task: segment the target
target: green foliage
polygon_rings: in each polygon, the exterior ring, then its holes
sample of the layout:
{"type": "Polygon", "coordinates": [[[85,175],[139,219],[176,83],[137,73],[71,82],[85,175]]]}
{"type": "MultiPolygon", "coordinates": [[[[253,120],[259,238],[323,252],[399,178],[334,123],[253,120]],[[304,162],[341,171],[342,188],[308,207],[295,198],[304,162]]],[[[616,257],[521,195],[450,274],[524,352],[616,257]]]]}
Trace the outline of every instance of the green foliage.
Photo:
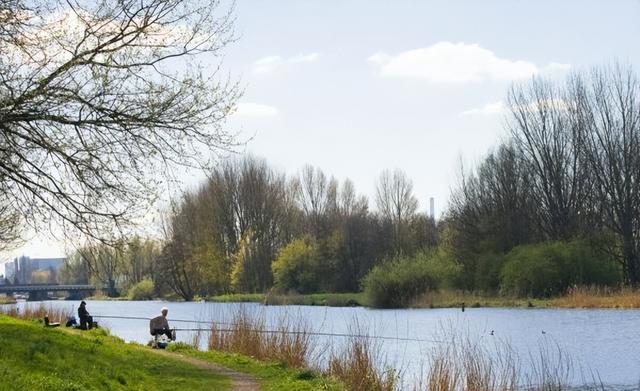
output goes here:
{"type": "Polygon", "coordinates": [[[285,291],[295,291],[301,293],[307,293],[317,291],[318,287],[319,261],[320,255],[318,242],[312,237],[307,235],[299,239],[295,239],[279,251],[278,257],[272,265],[272,269],[276,288],[285,291]]]}
{"type": "Polygon", "coordinates": [[[460,274],[460,267],[448,257],[441,252],[433,251],[422,251],[411,257],[401,256],[373,268],[363,280],[364,291],[371,306],[381,308],[407,307],[422,294],[443,287],[451,285],[460,274]]]}
{"type": "Polygon", "coordinates": [[[501,274],[501,288],[504,293],[513,294],[519,296],[546,297],[565,293],[566,289],[575,285],[606,285],[616,283],[619,279],[619,273],[614,262],[609,258],[597,252],[586,243],[581,241],[573,241],[571,242],[546,242],[537,244],[518,246],[506,254],[501,274]]]}
{"type": "Polygon", "coordinates": [[[144,279],[130,288],[128,292],[128,296],[130,300],[151,300],[154,298],[155,290],[154,282],[149,279],[144,279]]]}

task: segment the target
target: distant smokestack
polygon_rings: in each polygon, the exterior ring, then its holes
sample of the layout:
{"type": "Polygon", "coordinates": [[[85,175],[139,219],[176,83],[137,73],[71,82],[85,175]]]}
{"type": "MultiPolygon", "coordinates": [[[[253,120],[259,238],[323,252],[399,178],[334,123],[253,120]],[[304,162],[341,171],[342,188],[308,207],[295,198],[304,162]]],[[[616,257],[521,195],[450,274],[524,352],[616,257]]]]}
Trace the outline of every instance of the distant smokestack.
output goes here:
{"type": "Polygon", "coordinates": [[[430,207],[429,206],[430,213],[430,217],[434,219],[435,219],[435,204],[434,197],[430,197],[429,199],[429,203],[430,207]]]}

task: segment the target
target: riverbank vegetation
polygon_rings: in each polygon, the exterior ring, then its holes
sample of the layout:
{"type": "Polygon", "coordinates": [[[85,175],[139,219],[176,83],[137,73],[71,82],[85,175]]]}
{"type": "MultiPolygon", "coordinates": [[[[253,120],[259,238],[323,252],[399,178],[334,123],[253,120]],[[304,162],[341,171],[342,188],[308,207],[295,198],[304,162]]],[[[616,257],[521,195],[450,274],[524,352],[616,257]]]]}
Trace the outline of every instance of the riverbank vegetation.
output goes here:
{"type": "Polygon", "coordinates": [[[441,306],[436,299],[452,292],[491,300],[472,300],[472,304],[525,299],[527,303],[575,294],[576,287],[595,286],[606,288],[640,285],[640,112],[640,85],[637,74],[627,66],[615,65],[572,75],[563,82],[538,79],[512,87],[508,94],[507,138],[473,168],[461,168],[460,182],[454,189],[449,206],[440,219],[420,212],[410,179],[400,170],[382,172],[377,180],[374,203],[358,193],[349,179],[341,183],[318,168],[305,166],[294,176],[274,169],[265,160],[248,155],[225,160],[211,170],[208,180],[176,200],[163,222],[163,240],[152,241],[135,237],[114,247],[86,246],[71,256],[63,274],[66,283],[87,281],[107,286],[109,294],[142,298],[172,295],[180,299],[250,297],[273,303],[308,303],[306,294],[364,292],[365,299],[352,302],[376,307],[441,306]]]}
{"type": "MultiPolygon", "coordinates": [[[[561,348],[549,341],[543,343],[523,361],[507,342],[497,338],[488,341],[470,337],[460,330],[442,330],[437,337],[438,343],[425,351],[423,370],[416,378],[406,378],[381,355],[382,343],[366,336],[366,331],[354,329],[344,344],[320,343],[312,330],[299,320],[284,318],[269,326],[260,315],[252,316],[239,309],[223,327],[212,321],[206,352],[196,349],[199,338],[195,338],[193,344],[177,343],[170,345],[168,351],[218,364],[237,371],[250,374],[259,379],[262,389],[385,391],[405,389],[453,391],[461,389],[506,390],[571,390],[571,379],[576,379],[574,364],[561,348]]],[[[30,320],[21,320],[0,314],[0,341],[6,354],[0,355],[1,368],[0,389],[104,389],[125,389],[136,388],[173,389],[179,384],[194,389],[228,389],[229,380],[181,361],[154,354],[141,345],[125,343],[102,329],[81,332],[62,328],[44,328],[40,319],[45,314],[56,320],[63,320],[65,313],[41,306],[27,307],[21,312],[12,311],[11,315],[30,320]]],[[[587,380],[581,389],[602,389],[597,382],[587,380]]]]}
{"type": "MultiPolygon", "coordinates": [[[[0,315],[0,343],[5,354],[0,355],[0,390],[28,389],[33,390],[147,389],[170,390],[186,387],[190,390],[221,390],[230,389],[231,383],[228,378],[191,364],[155,354],[145,347],[135,344],[127,344],[118,338],[110,336],[107,330],[101,329],[79,332],[63,328],[44,328],[42,322],[45,313],[53,321],[65,321],[67,313],[42,306],[26,306],[22,312],[2,310],[5,315],[0,315]]],[[[199,352],[190,344],[175,343],[167,351],[179,352],[255,376],[260,382],[261,387],[268,390],[345,390],[343,384],[316,371],[288,365],[284,362],[272,359],[266,362],[248,356],[217,351],[199,352]]]]}
{"type": "Polygon", "coordinates": [[[10,296],[0,296],[0,305],[3,304],[12,304],[16,303],[16,299],[14,297],[10,296]]]}

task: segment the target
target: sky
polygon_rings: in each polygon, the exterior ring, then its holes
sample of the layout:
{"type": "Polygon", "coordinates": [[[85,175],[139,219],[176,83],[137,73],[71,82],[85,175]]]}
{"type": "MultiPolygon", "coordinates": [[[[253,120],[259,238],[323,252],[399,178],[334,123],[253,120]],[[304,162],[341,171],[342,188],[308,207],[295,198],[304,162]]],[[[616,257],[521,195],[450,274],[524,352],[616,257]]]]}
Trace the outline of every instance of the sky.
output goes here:
{"type": "MultiPolygon", "coordinates": [[[[467,169],[476,165],[489,150],[507,137],[504,99],[512,83],[527,83],[534,75],[561,81],[568,73],[620,61],[640,68],[640,0],[594,1],[417,1],[331,0],[317,1],[295,0],[237,0],[235,9],[237,41],[224,50],[223,70],[241,83],[245,91],[236,112],[228,123],[229,131],[239,131],[241,139],[250,141],[239,151],[265,158],[276,169],[295,176],[306,163],[315,166],[341,181],[350,177],[359,193],[367,195],[373,209],[376,180],[384,169],[402,169],[412,180],[422,213],[427,210],[429,197],[435,197],[436,217],[445,212],[450,194],[458,182],[461,162],[467,169]]],[[[62,251],[60,245],[36,237],[16,252],[37,256],[58,256],[62,251]]],[[[192,186],[204,178],[203,173],[192,173],[186,186],[192,186]]]]}

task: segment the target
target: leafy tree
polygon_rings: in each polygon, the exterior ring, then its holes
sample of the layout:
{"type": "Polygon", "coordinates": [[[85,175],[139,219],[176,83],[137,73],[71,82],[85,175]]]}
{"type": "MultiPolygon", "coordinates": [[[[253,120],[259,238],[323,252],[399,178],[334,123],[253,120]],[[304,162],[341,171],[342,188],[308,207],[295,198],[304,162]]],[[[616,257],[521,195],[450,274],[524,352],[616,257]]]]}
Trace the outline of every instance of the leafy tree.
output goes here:
{"type": "Polygon", "coordinates": [[[459,273],[459,266],[444,254],[436,251],[423,251],[410,257],[404,256],[397,257],[390,261],[374,267],[363,280],[364,290],[372,306],[384,308],[407,307],[422,294],[447,286],[451,286],[459,273]]]}
{"type": "Polygon", "coordinates": [[[295,291],[301,293],[308,293],[317,291],[319,287],[318,280],[320,264],[320,250],[317,241],[312,237],[308,235],[294,240],[280,250],[278,257],[272,265],[274,280],[274,285],[281,290],[286,291],[295,291]]]}
{"type": "Polygon", "coordinates": [[[619,274],[612,259],[594,249],[586,243],[581,241],[571,242],[546,242],[528,245],[518,246],[505,255],[504,264],[501,274],[501,288],[503,292],[523,296],[545,297],[553,295],[563,294],[569,287],[576,285],[593,285],[614,284],[619,281],[619,274]]]}

